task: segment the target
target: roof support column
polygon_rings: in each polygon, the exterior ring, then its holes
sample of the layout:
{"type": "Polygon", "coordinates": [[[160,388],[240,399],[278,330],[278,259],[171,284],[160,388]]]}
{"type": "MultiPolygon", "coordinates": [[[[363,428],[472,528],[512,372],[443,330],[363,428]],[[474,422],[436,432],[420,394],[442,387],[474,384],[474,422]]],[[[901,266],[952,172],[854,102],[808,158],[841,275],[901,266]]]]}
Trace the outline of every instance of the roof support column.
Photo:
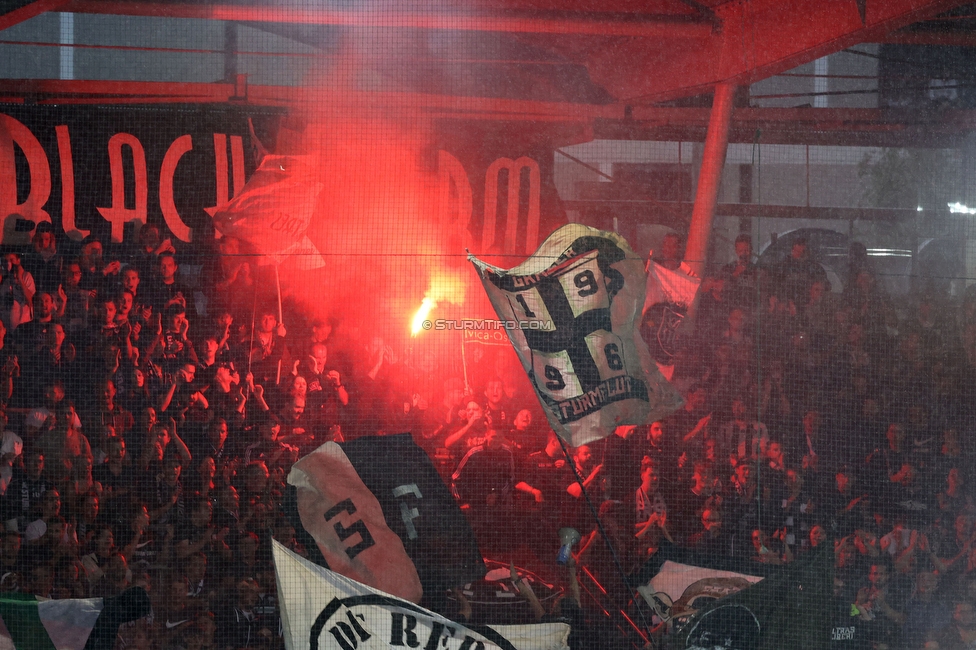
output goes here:
{"type": "Polygon", "coordinates": [[[713,219],[727,151],[728,137],[736,86],[729,83],[722,83],[715,86],[713,102],[698,181],[685,256],[685,260],[696,274],[704,277],[713,219]]]}

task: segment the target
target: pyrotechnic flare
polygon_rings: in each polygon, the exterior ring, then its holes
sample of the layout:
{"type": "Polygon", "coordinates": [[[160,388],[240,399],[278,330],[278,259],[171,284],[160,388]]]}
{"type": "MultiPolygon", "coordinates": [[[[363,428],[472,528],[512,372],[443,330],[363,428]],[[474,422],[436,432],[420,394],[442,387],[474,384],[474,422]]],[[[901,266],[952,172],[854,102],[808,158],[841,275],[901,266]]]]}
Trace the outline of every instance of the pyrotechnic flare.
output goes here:
{"type": "Polygon", "coordinates": [[[420,307],[417,311],[412,321],[411,330],[411,336],[416,337],[423,328],[424,323],[427,319],[433,309],[436,307],[437,303],[429,297],[425,297],[420,307]]]}

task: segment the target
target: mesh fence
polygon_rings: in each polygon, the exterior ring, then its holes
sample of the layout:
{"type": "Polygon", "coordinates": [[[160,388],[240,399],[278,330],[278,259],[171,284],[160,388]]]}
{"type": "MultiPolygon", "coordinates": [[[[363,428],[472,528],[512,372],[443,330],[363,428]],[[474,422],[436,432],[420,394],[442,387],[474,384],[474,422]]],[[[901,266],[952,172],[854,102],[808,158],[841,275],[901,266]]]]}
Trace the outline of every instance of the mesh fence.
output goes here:
{"type": "MultiPolygon", "coordinates": [[[[222,31],[207,21],[171,33],[136,20],[112,19],[86,43],[84,24],[57,18],[0,32],[8,76],[210,81],[245,69],[255,85],[306,87],[305,101],[280,107],[187,101],[154,105],[0,104],[0,299],[0,521],[0,647],[42,648],[12,603],[98,598],[103,620],[87,647],[122,648],[537,648],[966,648],[976,639],[976,505],[974,501],[976,314],[971,245],[976,200],[971,147],[925,149],[767,144],[730,144],[707,260],[684,259],[703,143],[581,139],[579,132],[479,115],[474,89],[442,60],[457,42],[404,43],[397,65],[332,35],[270,34],[244,25],[222,31]],[[554,433],[544,407],[582,375],[579,359],[548,338],[540,365],[520,361],[510,341],[522,327],[497,314],[467,253],[506,270],[521,263],[557,228],[571,222],[618,233],[657,282],[691,282],[694,299],[647,304],[636,325],[654,360],[645,370],[683,400],[663,418],[615,428],[609,420],[587,440],[554,433]],[[457,96],[399,93],[400,86],[422,87],[435,76],[457,96]]],[[[563,324],[550,293],[512,290],[511,309],[544,325],[563,324]]],[[[603,297],[616,280],[603,266],[564,276],[566,295],[603,297]]],[[[619,370],[616,343],[588,349],[603,374],[619,370]]],[[[492,84],[528,92],[532,79],[495,73],[492,84]]],[[[499,58],[491,42],[471,43],[464,52],[499,58]]],[[[81,620],[39,607],[41,623],[81,620]]],[[[376,32],[364,44],[397,41],[376,32]]]]}

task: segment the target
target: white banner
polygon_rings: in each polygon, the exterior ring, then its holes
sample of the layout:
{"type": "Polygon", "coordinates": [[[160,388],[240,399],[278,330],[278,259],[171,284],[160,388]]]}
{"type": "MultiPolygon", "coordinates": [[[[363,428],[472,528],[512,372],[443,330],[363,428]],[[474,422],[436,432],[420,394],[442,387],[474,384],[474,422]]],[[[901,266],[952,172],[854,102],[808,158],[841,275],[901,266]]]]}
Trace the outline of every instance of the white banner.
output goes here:
{"type": "Polygon", "coordinates": [[[563,623],[553,623],[526,625],[465,626],[409,602],[372,588],[307,561],[275,541],[273,547],[280,609],[286,650],[308,649],[329,650],[375,650],[393,648],[433,648],[443,650],[568,650],[569,626],[563,623]]]}

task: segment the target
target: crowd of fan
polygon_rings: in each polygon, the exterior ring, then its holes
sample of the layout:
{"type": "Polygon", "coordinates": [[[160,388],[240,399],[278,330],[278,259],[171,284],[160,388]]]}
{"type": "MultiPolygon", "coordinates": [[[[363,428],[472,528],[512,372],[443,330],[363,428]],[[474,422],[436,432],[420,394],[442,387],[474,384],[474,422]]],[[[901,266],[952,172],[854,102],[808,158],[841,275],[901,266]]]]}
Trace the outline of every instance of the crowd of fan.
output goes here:
{"type": "MultiPolygon", "coordinates": [[[[569,450],[550,432],[547,438],[531,425],[542,418],[508,375],[490,379],[467,398],[459,381],[447,381],[443,403],[427,409],[419,441],[453,470],[452,484],[483,544],[491,552],[524,542],[542,559],[551,558],[560,526],[576,526],[585,534],[578,560],[617,606],[625,609],[635,593],[621,574],[632,575],[666,542],[694,552],[702,563],[732,557],[743,570],[792,562],[821,544],[833,544],[836,558],[835,600],[837,625],[859,628],[858,642],[876,648],[964,648],[976,641],[976,505],[969,466],[974,455],[972,377],[976,376],[976,294],[957,301],[931,293],[912,300],[887,295],[862,244],[851,245],[846,286],[831,287],[823,266],[812,258],[803,239],[795,242],[787,259],[761,268],[755,264],[749,236],[735,242],[736,260],[703,279],[694,328],[686,327],[670,350],[661,349],[660,311],[649,310],[641,327],[646,340],[685,397],[685,407],[661,421],[642,427],[619,427],[613,437],[569,450]]],[[[655,261],[670,270],[690,272],[679,256],[679,239],[669,236],[655,261]]]]}
{"type": "Polygon", "coordinates": [[[222,241],[221,253],[204,265],[195,290],[184,284],[171,242],[150,225],[143,228],[137,241],[110,258],[97,238],[85,239],[76,254],[62,255],[49,223],[40,223],[27,251],[5,250],[0,287],[0,430],[0,515],[4,523],[0,554],[0,592],[21,592],[49,599],[117,596],[130,586],[142,586],[151,594],[152,615],[120,629],[119,648],[278,648],[282,645],[269,543],[272,536],[294,550],[303,551],[279,506],[289,465],[315,443],[313,431],[339,432],[338,413],[350,400],[338,371],[327,363],[328,322],[318,322],[299,336],[286,331],[275,309],[256,304],[257,268],[237,255],[237,241],[222,241]],[[200,296],[208,300],[207,317],[198,317],[200,296]]]}
{"type": "MultiPolygon", "coordinates": [[[[794,241],[789,258],[761,269],[753,263],[749,237],[740,237],[735,244],[737,260],[703,281],[697,331],[678,349],[673,380],[687,395],[684,408],[639,436],[643,459],[636,501],[636,561],[666,538],[710,556],[733,556],[754,564],[787,564],[821,544],[832,544],[835,552],[835,600],[839,620],[858,625],[861,648],[971,648],[976,638],[976,537],[973,480],[973,391],[976,295],[968,294],[957,304],[930,293],[910,303],[886,295],[862,245],[851,245],[847,285],[833,292],[822,266],[811,258],[805,240],[794,241]]],[[[671,269],[681,268],[680,258],[673,255],[659,261],[671,269]]]]}
{"type": "MultiPolygon", "coordinates": [[[[596,444],[568,450],[548,428],[523,374],[492,365],[474,389],[451,377],[432,395],[413,389],[395,351],[376,335],[357,342],[329,319],[286,330],[277,307],[258,299],[260,273],[230,237],[222,239],[191,289],[183,282],[171,242],[150,225],[113,259],[93,237],[83,241],[77,255],[62,255],[49,224],[41,223],[27,251],[6,251],[0,271],[0,397],[4,407],[0,448],[0,514],[5,525],[0,548],[0,589],[56,598],[117,595],[131,585],[143,585],[152,597],[153,615],[121,629],[119,645],[126,648],[275,648],[281,645],[270,537],[301,553],[305,551],[279,506],[291,463],[324,442],[367,434],[409,432],[439,466],[488,554],[527,547],[545,562],[555,556],[557,528],[573,525],[585,533],[579,559],[611,594],[627,594],[619,571],[636,570],[665,540],[710,555],[766,564],[787,563],[822,543],[835,544],[837,602],[855,614],[879,647],[962,648],[976,639],[975,508],[967,461],[972,458],[970,378],[976,359],[976,298],[955,306],[924,297],[909,310],[883,293],[862,247],[852,246],[847,286],[835,292],[801,240],[779,266],[758,269],[747,237],[736,241],[737,260],[704,281],[693,330],[673,351],[674,382],[686,396],[684,409],[646,427],[625,427],[596,444]],[[612,558],[594,525],[594,511],[618,555],[612,558]]],[[[672,270],[686,270],[671,236],[657,262],[672,270]]],[[[657,324],[651,311],[642,331],[652,340],[657,324]]]]}

